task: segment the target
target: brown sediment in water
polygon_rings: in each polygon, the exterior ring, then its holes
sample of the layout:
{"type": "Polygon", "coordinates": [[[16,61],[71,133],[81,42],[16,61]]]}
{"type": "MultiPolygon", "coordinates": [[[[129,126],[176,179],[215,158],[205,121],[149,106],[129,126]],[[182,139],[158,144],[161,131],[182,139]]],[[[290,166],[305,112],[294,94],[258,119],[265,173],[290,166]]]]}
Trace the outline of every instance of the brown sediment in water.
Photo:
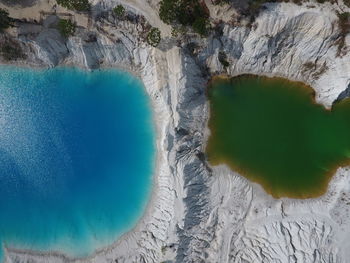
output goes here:
{"type": "Polygon", "coordinates": [[[292,191],[288,192],[289,191],[281,191],[279,192],[275,190],[264,180],[260,180],[252,175],[248,173],[244,170],[235,165],[232,161],[223,159],[218,159],[214,161],[209,161],[210,165],[215,166],[224,164],[228,166],[231,170],[236,172],[245,178],[254,183],[261,185],[264,190],[269,194],[276,199],[283,198],[304,199],[317,198],[323,195],[327,192],[329,184],[331,180],[336,173],[337,170],[342,167],[350,166],[350,159],[346,162],[342,163],[335,167],[326,174],[325,179],[322,183],[318,185],[317,189],[312,189],[312,192],[306,193],[296,193],[292,191]]]}
{"type": "MultiPolygon", "coordinates": [[[[250,168],[243,165],[239,165],[235,162],[235,158],[231,158],[223,153],[217,153],[217,146],[214,144],[219,140],[215,138],[218,134],[216,124],[214,120],[217,116],[218,113],[213,111],[213,102],[210,97],[210,90],[221,85],[239,85],[240,81],[243,81],[253,79],[264,82],[264,86],[273,85],[277,83],[289,86],[289,90],[296,89],[299,94],[303,88],[304,98],[308,97],[310,104],[314,104],[315,111],[317,107],[319,111],[326,111],[321,114],[332,114],[336,111],[345,110],[344,114],[348,114],[350,120],[350,100],[348,99],[338,102],[333,105],[332,109],[327,109],[316,102],[315,95],[315,91],[308,85],[304,83],[285,79],[277,77],[272,78],[263,76],[249,75],[247,74],[234,77],[224,76],[215,76],[208,84],[208,91],[207,89],[210,105],[210,116],[208,124],[211,134],[209,137],[206,149],[209,159],[209,163],[214,166],[217,165],[224,164],[228,165],[231,169],[237,172],[251,181],[260,184],[266,192],[270,194],[275,198],[280,198],[284,197],[305,199],[318,197],[326,193],[328,188],[329,183],[338,168],[350,165],[350,157],[341,157],[333,166],[333,162],[330,166],[327,162],[326,168],[322,168],[322,173],[317,178],[312,185],[309,181],[310,187],[304,187],[299,190],[294,187],[287,189],[285,186],[279,189],[276,185],[271,185],[269,179],[262,176],[256,176],[256,170],[254,173],[250,168]]],[[[281,172],[280,176],[283,177],[283,173],[281,172]]],[[[350,149],[350,145],[347,149],[350,149]]]]}

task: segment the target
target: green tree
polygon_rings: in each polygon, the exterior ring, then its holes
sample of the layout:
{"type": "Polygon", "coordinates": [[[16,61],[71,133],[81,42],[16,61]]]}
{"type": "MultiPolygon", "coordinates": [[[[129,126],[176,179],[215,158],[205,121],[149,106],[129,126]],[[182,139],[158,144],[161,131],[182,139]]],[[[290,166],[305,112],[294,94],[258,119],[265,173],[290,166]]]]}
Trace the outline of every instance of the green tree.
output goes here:
{"type": "Polygon", "coordinates": [[[121,5],[117,5],[113,10],[114,14],[119,17],[123,17],[125,14],[125,8],[121,5]]]}
{"type": "Polygon", "coordinates": [[[9,17],[9,13],[5,10],[0,8],[0,32],[3,32],[5,28],[6,29],[11,26],[12,19],[9,17]]]}
{"type": "MultiPolygon", "coordinates": [[[[161,0],[160,5],[159,14],[160,18],[164,23],[172,25],[177,28],[179,25],[192,27],[194,31],[202,35],[207,35],[210,29],[209,22],[209,13],[206,7],[204,2],[197,0],[161,0]]],[[[177,35],[176,28],[173,33],[177,35]]]]}
{"type": "Polygon", "coordinates": [[[90,5],[88,1],[89,0],[56,0],[58,4],[68,9],[79,11],[86,11],[90,10],[90,5]]]}
{"type": "Polygon", "coordinates": [[[203,17],[197,17],[192,26],[194,31],[202,36],[204,36],[208,35],[210,29],[210,25],[208,19],[207,19],[203,17]]]}
{"type": "Polygon", "coordinates": [[[207,20],[208,20],[209,16],[209,14],[204,8],[204,4],[198,0],[187,1],[185,0],[181,0],[180,3],[178,10],[178,15],[177,19],[180,24],[184,25],[193,26],[193,23],[199,18],[203,18],[207,20]]]}
{"type": "Polygon", "coordinates": [[[159,29],[157,28],[152,28],[149,32],[147,36],[147,43],[152,46],[155,47],[157,47],[161,39],[161,33],[159,29]]]}
{"type": "Polygon", "coordinates": [[[181,2],[178,0],[162,0],[160,3],[159,15],[161,20],[165,23],[167,24],[171,24],[177,21],[179,4],[181,2]]]}
{"type": "Polygon", "coordinates": [[[72,35],[74,35],[75,31],[75,25],[71,20],[61,19],[60,19],[58,23],[58,29],[62,36],[63,36],[67,38],[72,35]]]}

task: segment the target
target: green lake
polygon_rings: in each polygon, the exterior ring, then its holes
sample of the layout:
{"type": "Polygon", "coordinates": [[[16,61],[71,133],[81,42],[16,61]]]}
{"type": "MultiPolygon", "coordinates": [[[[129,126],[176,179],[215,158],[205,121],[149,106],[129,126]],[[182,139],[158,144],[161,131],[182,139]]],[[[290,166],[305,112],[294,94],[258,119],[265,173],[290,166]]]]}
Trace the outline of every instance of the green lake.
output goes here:
{"type": "Polygon", "coordinates": [[[271,78],[252,75],[243,75],[232,78],[214,78],[208,88],[208,95],[210,103],[210,112],[209,127],[211,132],[206,150],[210,165],[227,164],[231,169],[238,172],[243,176],[254,182],[261,184],[264,189],[274,197],[308,198],[317,197],[325,193],[329,182],[338,167],[350,164],[350,99],[335,104],[330,111],[315,102],[314,91],[311,87],[299,82],[295,82],[280,78],[271,78]]]}

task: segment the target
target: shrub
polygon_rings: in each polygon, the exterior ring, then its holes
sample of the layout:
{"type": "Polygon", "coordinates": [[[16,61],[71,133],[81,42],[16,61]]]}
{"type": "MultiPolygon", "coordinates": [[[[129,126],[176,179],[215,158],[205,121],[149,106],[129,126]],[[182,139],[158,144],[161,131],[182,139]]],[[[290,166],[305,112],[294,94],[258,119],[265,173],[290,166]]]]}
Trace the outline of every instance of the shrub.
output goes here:
{"type": "Polygon", "coordinates": [[[125,8],[121,5],[117,5],[113,10],[114,14],[119,17],[123,17],[125,14],[125,8]]]}
{"type": "Polygon", "coordinates": [[[204,36],[208,35],[210,28],[209,20],[203,17],[197,17],[192,26],[194,31],[202,36],[204,36]]]}
{"type": "Polygon", "coordinates": [[[152,28],[149,32],[147,36],[147,43],[154,47],[158,46],[159,43],[161,39],[161,33],[159,29],[157,28],[152,28]]]}
{"type": "Polygon", "coordinates": [[[86,11],[90,10],[90,5],[88,1],[89,0],[56,0],[58,4],[68,9],[79,11],[86,11]]]}
{"type": "Polygon", "coordinates": [[[58,29],[62,36],[63,36],[67,38],[72,35],[74,35],[75,31],[75,25],[71,20],[61,19],[60,19],[58,23],[58,29]]]}
{"type": "Polygon", "coordinates": [[[165,23],[167,24],[171,24],[175,22],[176,22],[178,15],[179,17],[178,10],[180,1],[176,0],[162,0],[160,3],[159,15],[161,20],[165,23]]]}
{"type": "Polygon", "coordinates": [[[3,30],[8,28],[9,27],[10,27],[12,20],[9,16],[8,12],[5,10],[0,8],[0,32],[3,32],[3,30]]]}

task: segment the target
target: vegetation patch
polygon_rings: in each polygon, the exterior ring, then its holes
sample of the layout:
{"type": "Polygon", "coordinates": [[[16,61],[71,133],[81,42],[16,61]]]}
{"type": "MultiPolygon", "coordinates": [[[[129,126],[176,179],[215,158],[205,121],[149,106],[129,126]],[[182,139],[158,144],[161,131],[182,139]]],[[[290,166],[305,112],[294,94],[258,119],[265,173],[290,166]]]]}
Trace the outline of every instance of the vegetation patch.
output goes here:
{"type": "Polygon", "coordinates": [[[2,32],[6,29],[10,27],[12,23],[12,18],[9,17],[9,13],[5,10],[0,8],[0,32],[2,32]]]}
{"type": "Polygon", "coordinates": [[[74,35],[75,31],[75,24],[70,20],[64,19],[60,19],[58,23],[58,29],[62,36],[68,38],[70,36],[74,35]]]}
{"type": "Polygon", "coordinates": [[[125,8],[121,5],[117,5],[113,10],[114,14],[118,17],[123,17],[125,14],[125,8]]]}
{"type": "Polygon", "coordinates": [[[159,29],[157,28],[152,28],[149,32],[147,36],[147,43],[152,46],[155,47],[157,47],[160,42],[161,38],[161,33],[159,29]]]}
{"type": "Polygon", "coordinates": [[[192,25],[192,27],[194,31],[202,36],[206,36],[208,35],[211,28],[210,24],[208,19],[204,17],[198,17],[196,19],[192,25]]]}
{"type": "Polygon", "coordinates": [[[202,36],[208,35],[210,29],[209,12],[204,2],[205,1],[195,0],[190,1],[188,0],[162,0],[160,3],[159,15],[162,21],[167,24],[174,26],[174,27],[187,26],[191,27],[194,31],[202,36]]]}
{"type": "Polygon", "coordinates": [[[89,11],[91,7],[88,1],[89,0],[56,0],[58,4],[68,9],[73,10],[79,11],[81,12],[85,11],[89,11]]]}

